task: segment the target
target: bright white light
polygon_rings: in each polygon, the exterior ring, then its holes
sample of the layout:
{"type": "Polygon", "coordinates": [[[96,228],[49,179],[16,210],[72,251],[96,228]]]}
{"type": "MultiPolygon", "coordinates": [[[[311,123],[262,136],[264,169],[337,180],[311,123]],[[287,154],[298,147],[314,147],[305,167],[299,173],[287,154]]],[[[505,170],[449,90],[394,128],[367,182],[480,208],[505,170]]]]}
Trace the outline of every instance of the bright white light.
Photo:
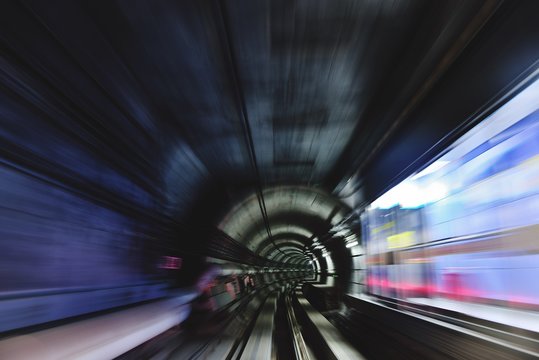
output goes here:
{"type": "Polygon", "coordinates": [[[345,236],[347,235],[349,231],[345,229],[343,230],[341,230],[336,233],[335,232],[335,236],[345,236]]]}
{"type": "Polygon", "coordinates": [[[425,204],[423,191],[415,184],[411,182],[404,182],[399,189],[399,196],[401,207],[406,208],[416,208],[421,206],[425,204]]]}
{"type": "Polygon", "coordinates": [[[448,164],[449,164],[449,161],[439,160],[433,163],[420,172],[415,175],[411,177],[411,180],[415,180],[425,176],[433,173],[439,170],[448,164]]]}
{"type": "Polygon", "coordinates": [[[389,209],[399,204],[398,198],[397,197],[398,193],[395,191],[396,187],[391,189],[376,200],[371,204],[375,208],[385,209],[389,209]]]}
{"type": "Polygon", "coordinates": [[[323,252],[322,256],[324,257],[328,257],[329,256],[329,252],[323,252]]]}
{"type": "Polygon", "coordinates": [[[425,194],[424,195],[425,199],[425,203],[432,203],[437,201],[447,196],[448,194],[448,190],[446,186],[442,183],[440,182],[435,182],[430,184],[429,184],[425,190],[425,194]]]}
{"type": "Polygon", "coordinates": [[[399,204],[403,208],[409,208],[411,209],[420,207],[429,203],[435,202],[447,196],[448,190],[444,184],[440,182],[435,182],[419,187],[416,183],[409,179],[402,182],[383,195],[372,204],[372,206],[382,209],[388,209],[399,204]]]}
{"type": "Polygon", "coordinates": [[[357,241],[356,241],[346,244],[346,248],[350,248],[355,246],[359,244],[357,241]]]}
{"type": "Polygon", "coordinates": [[[410,181],[405,180],[387,192],[374,202],[372,206],[384,209],[388,209],[395,206],[400,204],[403,207],[407,207],[412,208],[420,206],[423,204],[421,192],[415,184],[410,181]]]}

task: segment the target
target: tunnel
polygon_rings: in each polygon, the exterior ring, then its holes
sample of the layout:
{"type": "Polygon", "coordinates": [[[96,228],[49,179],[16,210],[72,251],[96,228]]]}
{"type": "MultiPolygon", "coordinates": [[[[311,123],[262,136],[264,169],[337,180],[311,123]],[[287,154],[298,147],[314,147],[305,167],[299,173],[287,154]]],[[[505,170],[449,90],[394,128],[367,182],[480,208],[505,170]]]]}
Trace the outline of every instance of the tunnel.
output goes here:
{"type": "Polygon", "coordinates": [[[7,0],[0,2],[0,359],[538,359],[539,355],[539,2],[531,0],[109,0],[7,0]]]}

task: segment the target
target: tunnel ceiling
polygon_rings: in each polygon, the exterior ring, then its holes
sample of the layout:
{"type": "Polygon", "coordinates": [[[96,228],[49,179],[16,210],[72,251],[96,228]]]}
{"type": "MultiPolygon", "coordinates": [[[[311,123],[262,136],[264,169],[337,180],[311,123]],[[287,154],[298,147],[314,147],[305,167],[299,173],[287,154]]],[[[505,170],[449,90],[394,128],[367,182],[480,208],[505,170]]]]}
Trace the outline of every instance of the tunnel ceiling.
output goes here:
{"type": "Polygon", "coordinates": [[[251,251],[264,256],[274,253],[276,249],[288,245],[304,250],[313,243],[313,239],[324,239],[333,227],[343,222],[350,216],[351,209],[333,196],[318,189],[294,186],[280,186],[266,189],[263,193],[267,216],[271,231],[271,240],[261,216],[258,198],[254,194],[240,203],[224,218],[219,227],[224,232],[233,238],[247,246],[251,251]]]}
{"type": "MultiPolygon", "coordinates": [[[[55,136],[69,138],[82,149],[133,181],[144,194],[135,196],[119,183],[113,187],[122,201],[132,201],[132,209],[158,198],[158,211],[169,216],[172,222],[184,219],[211,183],[217,183],[233,205],[257,189],[264,189],[270,224],[277,239],[305,242],[349,213],[346,206],[328,196],[342,180],[346,180],[386,138],[386,130],[403,124],[402,110],[412,105],[425,84],[440,76],[496,8],[496,1],[316,1],[312,0],[148,1],[48,1],[27,0],[2,2],[0,14],[0,44],[3,54],[0,66],[2,83],[14,106],[19,106],[48,127],[24,128],[20,120],[30,118],[21,109],[12,119],[11,137],[32,133],[36,143],[48,142],[59,163],[78,162],[76,153],[55,146],[55,136]]],[[[258,208],[249,196],[222,220],[221,229],[254,251],[263,251],[266,237],[258,208]]],[[[205,217],[211,203],[210,198],[196,217],[205,217]]],[[[107,175],[95,174],[93,182],[108,182],[107,175]]]]}

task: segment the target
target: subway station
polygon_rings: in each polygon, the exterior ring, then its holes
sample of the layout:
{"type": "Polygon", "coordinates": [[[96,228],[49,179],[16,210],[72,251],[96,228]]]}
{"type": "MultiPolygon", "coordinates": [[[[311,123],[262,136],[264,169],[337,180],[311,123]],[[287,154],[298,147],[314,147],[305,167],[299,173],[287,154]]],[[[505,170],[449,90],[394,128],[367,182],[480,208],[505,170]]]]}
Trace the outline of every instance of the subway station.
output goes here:
{"type": "Polygon", "coordinates": [[[6,0],[0,2],[0,360],[103,359],[251,359],[255,360],[394,359],[539,359],[539,0],[492,0],[6,0]]]}

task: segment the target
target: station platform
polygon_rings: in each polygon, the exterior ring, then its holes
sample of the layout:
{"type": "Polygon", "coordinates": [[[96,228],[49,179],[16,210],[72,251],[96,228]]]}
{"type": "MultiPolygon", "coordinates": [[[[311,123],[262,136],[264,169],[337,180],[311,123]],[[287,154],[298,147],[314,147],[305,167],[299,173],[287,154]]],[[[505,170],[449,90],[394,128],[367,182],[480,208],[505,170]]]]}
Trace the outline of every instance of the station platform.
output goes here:
{"type": "Polygon", "coordinates": [[[470,316],[513,327],[519,329],[524,329],[535,332],[539,334],[539,313],[534,311],[529,311],[504,307],[482,304],[457,301],[449,299],[437,298],[410,298],[408,301],[419,304],[448,310],[464,314],[470,316]]]}

